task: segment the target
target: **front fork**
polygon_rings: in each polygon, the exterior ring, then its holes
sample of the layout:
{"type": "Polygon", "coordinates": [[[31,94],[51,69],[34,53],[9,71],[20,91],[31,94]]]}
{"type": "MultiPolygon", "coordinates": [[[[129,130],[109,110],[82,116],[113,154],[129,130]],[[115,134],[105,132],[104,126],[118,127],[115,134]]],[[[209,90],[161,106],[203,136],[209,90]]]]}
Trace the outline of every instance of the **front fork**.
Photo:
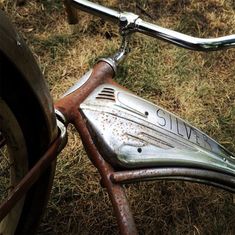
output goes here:
{"type": "Polygon", "coordinates": [[[104,59],[98,62],[90,72],[83,77],[81,81],[72,88],[70,90],[65,97],[64,97],[55,104],[55,108],[61,120],[63,120],[66,126],[70,123],[74,125],[79,133],[86,151],[90,159],[95,166],[98,170],[101,176],[101,180],[102,184],[107,190],[114,209],[115,216],[116,216],[119,228],[121,234],[131,235],[138,234],[133,217],[123,186],[119,183],[114,183],[111,178],[111,177],[115,172],[113,168],[110,164],[106,162],[97,149],[92,139],[92,137],[88,129],[86,124],[86,120],[82,114],[80,110],[80,105],[93,90],[100,85],[104,83],[109,83],[114,84],[113,78],[115,74],[115,69],[112,65],[113,62],[111,58],[109,59],[104,59]]]}

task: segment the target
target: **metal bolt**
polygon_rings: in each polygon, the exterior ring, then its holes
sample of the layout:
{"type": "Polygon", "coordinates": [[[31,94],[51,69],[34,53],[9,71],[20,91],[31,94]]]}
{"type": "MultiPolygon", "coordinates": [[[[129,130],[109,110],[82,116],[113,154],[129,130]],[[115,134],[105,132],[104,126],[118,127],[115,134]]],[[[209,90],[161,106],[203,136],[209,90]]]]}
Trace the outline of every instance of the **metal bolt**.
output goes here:
{"type": "Polygon", "coordinates": [[[123,28],[127,26],[128,22],[127,18],[125,16],[121,16],[120,19],[120,27],[123,28]]]}

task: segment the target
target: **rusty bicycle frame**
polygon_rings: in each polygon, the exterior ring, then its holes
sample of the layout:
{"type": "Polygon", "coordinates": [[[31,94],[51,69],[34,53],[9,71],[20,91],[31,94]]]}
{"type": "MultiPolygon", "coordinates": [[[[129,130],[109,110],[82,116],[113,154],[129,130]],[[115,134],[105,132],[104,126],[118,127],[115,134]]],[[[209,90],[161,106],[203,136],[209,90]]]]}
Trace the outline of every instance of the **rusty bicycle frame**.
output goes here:
{"type": "MultiPolygon", "coordinates": [[[[66,128],[68,124],[73,124],[79,133],[86,151],[90,159],[101,175],[102,184],[107,190],[112,203],[119,228],[121,234],[138,234],[130,207],[124,191],[123,184],[128,183],[137,182],[146,180],[161,179],[175,179],[195,181],[209,184],[223,188],[230,191],[235,192],[235,175],[231,173],[194,167],[177,167],[173,166],[149,167],[142,167],[135,169],[120,169],[107,162],[98,149],[94,142],[92,134],[89,130],[87,124],[87,119],[80,110],[80,106],[89,95],[99,86],[103,84],[108,84],[120,87],[113,79],[115,75],[116,65],[109,59],[102,59],[94,66],[88,79],[81,85],[55,103],[55,107],[57,118],[58,128],[60,132],[57,138],[43,156],[13,190],[7,199],[0,207],[0,220],[2,220],[18,201],[37,180],[42,172],[46,169],[57,156],[61,150],[65,147],[67,139],[66,128]]],[[[91,9],[89,1],[69,0],[64,1],[68,15],[68,20],[70,24],[75,24],[78,22],[75,7],[92,13],[99,16],[98,10],[91,9]],[[90,6],[86,8],[85,4],[90,6]]],[[[202,42],[196,45],[191,45],[189,42],[184,45],[180,39],[176,40],[170,38],[172,43],[191,49],[200,50],[215,50],[220,44],[213,41],[213,45],[206,42],[202,42]]],[[[124,37],[124,41],[126,36],[128,37],[131,30],[131,24],[134,22],[128,22],[123,15],[119,22],[123,34],[128,33],[124,37]]],[[[124,45],[121,49],[120,53],[115,57],[114,62],[119,62],[126,52],[128,46],[124,43],[124,45]]],[[[227,46],[234,46],[235,42],[231,43],[232,38],[225,38],[226,42],[220,47],[227,46]]],[[[109,12],[103,18],[112,18],[117,21],[114,16],[110,17],[109,12]]],[[[4,139],[0,136],[0,148],[4,143],[4,139]]],[[[162,39],[169,40],[170,37],[163,35],[162,39]]],[[[152,36],[152,32],[147,33],[152,36]]],[[[144,28],[141,29],[144,33],[144,28]]],[[[135,17],[133,14],[131,17],[135,17]]]]}

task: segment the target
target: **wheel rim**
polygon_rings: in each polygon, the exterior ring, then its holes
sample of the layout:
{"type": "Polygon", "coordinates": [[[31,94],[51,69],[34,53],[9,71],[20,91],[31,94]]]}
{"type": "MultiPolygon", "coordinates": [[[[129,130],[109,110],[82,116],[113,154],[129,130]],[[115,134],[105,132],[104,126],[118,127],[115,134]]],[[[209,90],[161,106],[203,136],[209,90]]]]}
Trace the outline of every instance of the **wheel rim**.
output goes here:
{"type": "MultiPolygon", "coordinates": [[[[23,134],[19,125],[19,124],[10,109],[4,101],[0,97],[0,111],[1,109],[0,118],[0,131],[2,135],[5,140],[5,144],[0,150],[0,204],[7,197],[9,193],[20,180],[26,174],[28,170],[28,161],[27,150],[23,134]]],[[[9,213],[2,221],[0,224],[0,234],[14,234],[23,208],[24,202],[24,198],[22,198],[9,213]]]]}

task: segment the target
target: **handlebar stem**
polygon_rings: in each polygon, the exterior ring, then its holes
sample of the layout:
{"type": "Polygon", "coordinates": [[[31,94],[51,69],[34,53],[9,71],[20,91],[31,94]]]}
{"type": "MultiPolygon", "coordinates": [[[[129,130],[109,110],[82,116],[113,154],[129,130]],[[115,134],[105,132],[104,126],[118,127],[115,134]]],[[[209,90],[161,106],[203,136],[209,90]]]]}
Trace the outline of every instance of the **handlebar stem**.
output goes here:
{"type": "Polygon", "coordinates": [[[109,64],[112,68],[114,72],[115,73],[116,73],[118,64],[123,60],[130,51],[129,44],[131,34],[126,34],[128,35],[123,35],[122,42],[122,43],[118,51],[112,56],[107,58],[103,58],[99,59],[99,61],[103,61],[109,64]]]}

